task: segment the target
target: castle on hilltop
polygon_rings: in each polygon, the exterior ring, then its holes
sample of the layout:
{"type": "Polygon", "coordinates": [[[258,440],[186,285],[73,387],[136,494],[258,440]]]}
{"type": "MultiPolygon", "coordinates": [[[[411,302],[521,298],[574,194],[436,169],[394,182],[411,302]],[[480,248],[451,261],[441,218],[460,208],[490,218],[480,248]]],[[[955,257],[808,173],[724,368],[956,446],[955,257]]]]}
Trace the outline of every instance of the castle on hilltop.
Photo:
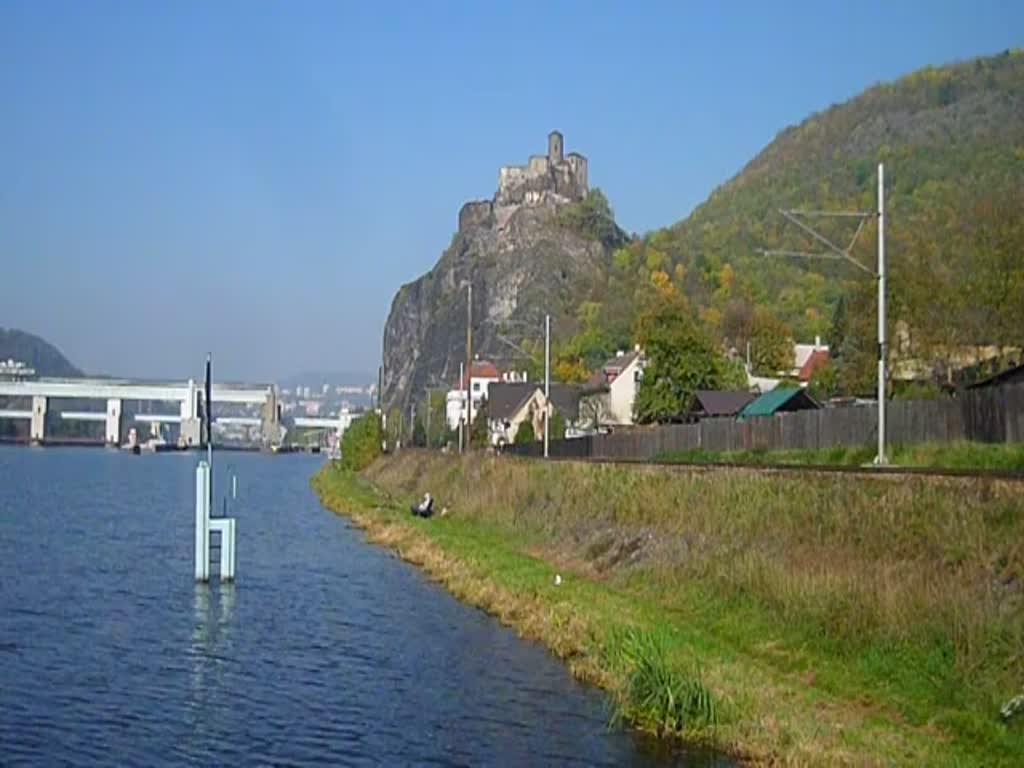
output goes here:
{"type": "Polygon", "coordinates": [[[496,225],[502,229],[516,209],[523,205],[540,205],[546,203],[562,204],[583,199],[588,194],[588,160],[582,155],[575,152],[564,155],[564,140],[561,132],[553,131],[548,136],[548,155],[531,155],[526,165],[504,166],[500,168],[498,188],[493,200],[467,202],[459,213],[459,227],[461,231],[480,225],[496,225]]]}
{"type": "Polygon", "coordinates": [[[526,166],[505,166],[500,169],[498,190],[495,199],[497,205],[540,203],[546,192],[570,201],[582,199],[588,192],[587,159],[576,151],[563,156],[564,140],[561,132],[553,131],[548,136],[548,155],[532,155],[526,166]]]}

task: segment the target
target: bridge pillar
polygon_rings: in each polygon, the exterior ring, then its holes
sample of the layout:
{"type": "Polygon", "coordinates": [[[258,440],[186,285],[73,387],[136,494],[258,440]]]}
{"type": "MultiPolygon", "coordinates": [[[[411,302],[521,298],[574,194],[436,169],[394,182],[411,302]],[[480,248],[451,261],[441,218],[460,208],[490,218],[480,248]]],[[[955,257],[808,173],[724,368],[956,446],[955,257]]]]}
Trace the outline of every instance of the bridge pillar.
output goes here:
{"type": "Polygon", "coordinates": [[[118,398],[112,398],[107,400],[105,432],[105,442],[109,445],[120,446],[121,442],[122,412],[122,400],[118,398]]]}
{"type": "Polygon", "coordinates": [[[30,431],[30,440],[34,443],[42,443],[45,438],[45,425],[48,403],[48,398],[44,396],[33,396],[32,403],[32,409],[30,431]]]}
{"type": "Polygon", "coordinates": [[[282,441],[280,418],[280,410],[276,398],[276,388],[270,387],[267,392],[265,401],[261,408],[261,438],[264,446],[278,445],[282,441]]]}
{"type": "Polygon", "coordinates": [[[179,440],[186,446],[200,446],[202,441],[202,421],[198,416],[198,401],[199,391],[194,380],[189,378],[188,385],[188,396],[180,405],[180,435],[179,440]]]}

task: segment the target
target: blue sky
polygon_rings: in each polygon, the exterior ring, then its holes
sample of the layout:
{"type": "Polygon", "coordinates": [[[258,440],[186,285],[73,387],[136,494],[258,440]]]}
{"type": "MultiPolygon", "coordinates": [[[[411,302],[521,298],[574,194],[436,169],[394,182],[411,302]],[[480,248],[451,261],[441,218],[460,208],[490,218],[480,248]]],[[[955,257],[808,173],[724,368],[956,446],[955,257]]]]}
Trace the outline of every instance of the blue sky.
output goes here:
{"type": "Polygon", "coordinates": [[[206,349],[212,350],[222,376],[270,380],[308,369],[376,371],[383,323],[396,288],[430,268],[452,236],[461,203],[493,194],[499,167],[544,151],[547,131],[558,127],[566,136],[566,149],[589,156],[591,184],[604,188],[624,228],[641,232],[679,220],[783,129],[876,83],[928,66],[1024,45],[1024,3],[991,1],[706,3],[506,2],[67,2],[3,0],[0,14],[0,323],[42,334],[90,372],[181,377],[199,373],[206,349]]]}

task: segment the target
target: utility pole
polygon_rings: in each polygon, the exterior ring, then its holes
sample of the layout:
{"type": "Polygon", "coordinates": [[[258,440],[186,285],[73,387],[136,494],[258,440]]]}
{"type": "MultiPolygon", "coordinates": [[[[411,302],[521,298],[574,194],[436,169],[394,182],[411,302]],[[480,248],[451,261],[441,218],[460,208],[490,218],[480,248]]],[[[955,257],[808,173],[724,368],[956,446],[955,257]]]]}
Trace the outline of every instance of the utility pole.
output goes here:
{"type": "Polygon", "coordinates": [[[878,443],[876,463],[880,465],[887,464],[886,449],[886,370],[887,344],[886,321],[886,271],[884,225],[884,166],[879,162],[877,184],[877,205],[878,269],[877,273],[878,283],[878,392],[877,396],[878,406],[878,443]]]}
{"type": "Polygon", "coordinates": [[[545,388],[544,392],[545,398],[544,441],[543,449],[545,458],[549,458],[549,424],[551,416],[550,391],[550,316],[548,313],[545,317],[545,388]]]}
{"type": "Polygon", "coordinates": [[[382,389],[383,371],[383,367],[381,364],[378,369],[377,401],[377,409],[378,413],[382,413],[382,389]]]}
{"type": "MultiPolygon", "coordinates": [[[[471,379],[473,358],[472,355],[472,286],[471,282],[467,281],[467,322],[466,333],[467,337],[466,344],[466,376],[471,379]]],[[[473,416],[471,396],[468,392],[470,388],[467,381],[467,427],[472,420],[473,416]]]]}
{"type": "Polygon", "coordinates": [[[886,270],[884,224],[884,165],[879,162],[877,170],[877,210],[870,212],[841,212],[790,210],[779,210],[781,215],[827,249],[824,253],[812,253],[801,251],[758,249],[762,255],[837,260],[844,260],[874,277],[877,282],[878,319],[877,402],[878,407],[877,448],[875,464],[884,465],[888,463],[886,452],[886,365],[887,345],[886,322],[886,270]],[[842,248],[807,224],[801,219],[814,217],[859,219],[857,228],[847,248],[842,248]],[[852,257],[851,252],[867,220],[876,217],[878,230],[877,253],[877,270],[873,271],[852,257]]]}
{"type": "MultiPolygon", "coordinates": [[[[458,423],[458,434],[459,454],[463,453],[463,435],[464,415],[465,401],[460,402],[460,409],[458,423]]],[[[464,368],[464,364],[460,362],[460,392],[464,395],[466,394],[464,368]]]]}

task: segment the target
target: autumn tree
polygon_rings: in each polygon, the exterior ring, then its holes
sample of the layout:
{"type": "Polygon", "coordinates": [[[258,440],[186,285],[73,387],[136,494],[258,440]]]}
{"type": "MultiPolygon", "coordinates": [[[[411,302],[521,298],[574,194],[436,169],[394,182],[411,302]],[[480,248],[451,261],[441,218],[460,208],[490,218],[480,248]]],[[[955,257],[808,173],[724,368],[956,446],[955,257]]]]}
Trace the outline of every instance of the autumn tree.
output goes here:
{"type": "Polygon", "coordinates": [[[634,417],[641,423],[669,421],[680,416],[690,407],[695,391],[718,388],[725,362],[710,339],[695,322],[688,303],[672,284],[655,281],[645,309],[638,318],[636,325],[636,338],[645,350],[646,365],[634,405],[634,417]]]}
{"type": "Polygon", "coordinates": [[[758,307],[753,314],[750,336],[751,350],[751,363],[754,374],[772,376],[781,371],[788,371],[793,364],[792,334],[790,328],[766,308],[758,307]]]}

